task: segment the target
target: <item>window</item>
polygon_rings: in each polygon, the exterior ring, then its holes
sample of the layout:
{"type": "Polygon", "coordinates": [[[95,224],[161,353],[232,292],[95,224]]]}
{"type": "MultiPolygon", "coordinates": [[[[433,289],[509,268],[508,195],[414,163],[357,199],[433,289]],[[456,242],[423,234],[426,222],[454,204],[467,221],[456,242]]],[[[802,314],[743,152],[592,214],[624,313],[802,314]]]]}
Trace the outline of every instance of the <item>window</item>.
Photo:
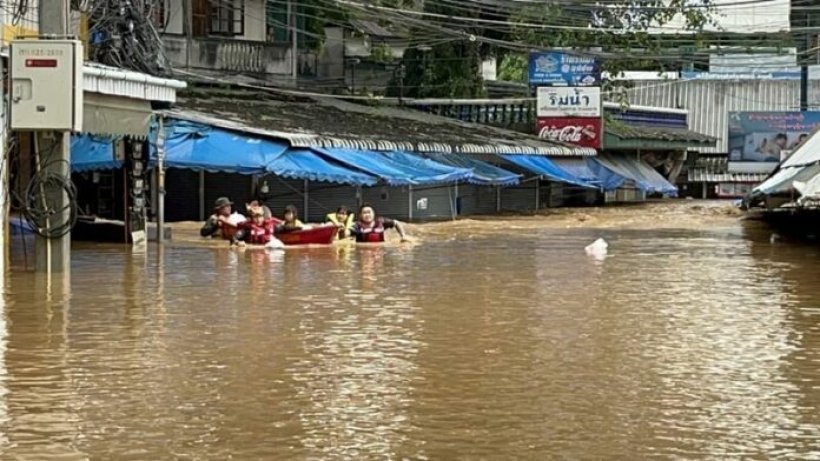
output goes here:
{"type": "Polygon", "coordinates": [[[210,33],[216,35],[244,35],[244,0],[211,0],[210,29],[210,33]]]}
{"type": "Polygon", "coordinates": [[[168,0],[161,0],[153,2],[145,2],[148,9],[148,16],[151,20],[152,24],[158,29],[163,30],[167,27],[166,2],[168,0]]]}

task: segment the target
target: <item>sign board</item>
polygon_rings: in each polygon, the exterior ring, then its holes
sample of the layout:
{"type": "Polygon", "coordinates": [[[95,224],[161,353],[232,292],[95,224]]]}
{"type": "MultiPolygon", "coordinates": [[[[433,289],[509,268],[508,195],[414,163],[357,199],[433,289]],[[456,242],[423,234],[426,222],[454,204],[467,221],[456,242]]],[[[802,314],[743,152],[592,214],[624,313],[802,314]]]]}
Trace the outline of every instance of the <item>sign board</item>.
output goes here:
{"type": "Polygon", "coordinates": [[[684,80],[775,80],[800,80],[801,76],[800,72],[787,71],[765,72],[722,72],[718,73],[712,72],[684,72],[680,72],[680,78],[684,80]]]}
{"type": "Polygon", "coordinates": [[[763,162],[776,164],[786,159],[789,153],[793,151],[809,138],[812,133],[820,127],[820,112],[728,112],[728,145],[730,162],[763,162]]]}
{"type": "Polygon", "coordinates": [[[560,118],[538,118],[537,123],[537,134],[540,138],[552,141],[572,144],[577,146],[598,149],[602,148],[602,119],[599,117],[590,118],[568,117],[560,118]]]}
{"type": "Polygon", "coordinates": [[[601,92],[599,87],[538,87],[537,92],[537,117],[600,117],[602,109],[601,92]]]}
{"type": "Polygon", "coordinates": [[[567,86],[600,86],[600,65],[595,57],[575,55],[561,52],[539,52],[529,54],[529,84],[533,86],[542,85],[567,86]]]}
{"type": "Polygon", "coordinates": [[[11,44],[10,54],[11,102],[11,128],[17,130],[39,130],[82,131],[83,85],[83,54],[81,42],[74,40],[14,40],[11,44]]]}

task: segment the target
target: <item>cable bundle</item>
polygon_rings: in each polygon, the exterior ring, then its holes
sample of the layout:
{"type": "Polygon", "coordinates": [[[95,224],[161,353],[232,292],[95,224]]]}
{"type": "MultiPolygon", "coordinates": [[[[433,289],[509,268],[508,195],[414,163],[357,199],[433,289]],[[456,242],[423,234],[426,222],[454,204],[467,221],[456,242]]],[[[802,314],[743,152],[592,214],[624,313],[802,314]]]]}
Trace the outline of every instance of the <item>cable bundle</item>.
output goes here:
{"type": "Polygon", "coordinates": [[[156,11],[161,11],[162,0],[94,0],[90,7],[90,37],[91,59],[97,62],[159,76],[166,75],[168,70],[165,64],[161,39],[151,19],[156,11]]]}
{"type": "Polygon", "coordinates": [[[46,164],[34,174],[27,187],[23,201],[22,212],[27,222],[34,231],[41,236],[50,239],[56,239],[67,235],[76,223],[78,216],[77,192],[74,184],[68,176],[58,173],[58,169],[52,167],[56,164],[65,163],[68,168],[68,162],[64,160],[55,160],[46,164]],[[61,194],[67,194],[68,204],[60,208],[54,202],[60,203],[63,199],[61,194]],[[62,219],[61,215],[68,209],[68,219],[62,219]]]}

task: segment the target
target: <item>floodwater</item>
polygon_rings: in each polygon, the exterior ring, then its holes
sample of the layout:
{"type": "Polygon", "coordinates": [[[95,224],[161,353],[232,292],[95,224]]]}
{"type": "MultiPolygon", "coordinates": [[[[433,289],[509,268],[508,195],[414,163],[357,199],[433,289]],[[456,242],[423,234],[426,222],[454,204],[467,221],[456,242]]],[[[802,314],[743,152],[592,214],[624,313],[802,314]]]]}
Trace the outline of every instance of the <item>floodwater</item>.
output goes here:
{"type": "Polygon", "coordinates": [[[722,204],[673,202],[666,204],[560,212],[551,216],[475,220],[410,227],[419,240],[414,245],[356,246],[281,251],[231,250],[225,245],[178,242],[137,256],[119,245],[75,245],[70,281],[15,271],[5,281],[0,331],[0,458],[49,460],[283,459],[646,459],[820,459],[820,248],[775,240],[759,224],[742,222],[722,204]],[[601,236],[610,243],[608,258],[596,262],[582,248],[601,236]]]}

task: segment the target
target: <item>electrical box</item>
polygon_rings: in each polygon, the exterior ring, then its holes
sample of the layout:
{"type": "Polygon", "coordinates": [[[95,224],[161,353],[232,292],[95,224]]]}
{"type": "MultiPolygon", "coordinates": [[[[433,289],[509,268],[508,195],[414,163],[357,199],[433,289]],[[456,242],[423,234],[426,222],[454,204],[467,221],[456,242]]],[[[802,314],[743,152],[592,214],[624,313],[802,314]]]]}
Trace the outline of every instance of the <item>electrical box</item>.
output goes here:
{"type": "Polygon", "coordinates": [[[11,42],[10,53],[11,105],[10,114],[11,130],[47,131],[81,131],[83,119],[83,51],[82,42],[75,40],[15,40],[11,42]]]}

